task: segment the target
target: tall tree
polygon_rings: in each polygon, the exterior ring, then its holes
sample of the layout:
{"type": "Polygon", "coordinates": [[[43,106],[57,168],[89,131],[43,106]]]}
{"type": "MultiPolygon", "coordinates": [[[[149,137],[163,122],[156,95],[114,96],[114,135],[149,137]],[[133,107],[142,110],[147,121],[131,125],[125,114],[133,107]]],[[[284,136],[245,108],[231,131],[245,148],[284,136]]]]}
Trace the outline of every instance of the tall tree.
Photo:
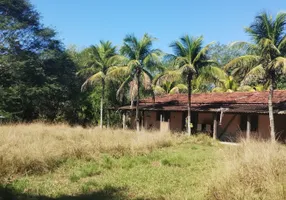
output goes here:
{"type": "Polygon", "coordinates": [[[153,48],[153,43],[156,39],[147,34],[143,34],[145,35],[140,39],[137,38],[133,35],[127,35],[124,39],[124,43],[119,52],[128,59],[125,66],[113,70],[115,71],[122,70],[127,74],[127,78],[125,80],[121,85],[118,91],[118,95],[122,92],[123,88],[131,82],[136,84],[136,127],[138,133],[140,130],[139,107],[141,81],[143,78],[144,82],[145,88],[151,89],[151,84],[153,76],[152,72],[156,71],[157,67],[160,62],[161,51],[153,48]]]}
{"type": "Polygon", "coordinates": [[[213,60],[217,62],[220,67],[222,67],[235,58],[238,57],[249,54],[248,53],[249,49],[247,45],[242,46],[236,45],[231,44],[227,45],[219,43],[215,43],[215,44],[211,46],[208,52],[208,57],[213,60]]]}
{"type": "Polygon", "coordinates": [[[1,85],[0,112],[2,111],[9,116],[11,120],[28,121],[36,119],[40,119],[52,121],[57,120],[62,120],[67,114],[73,98],[75,85],[75,67],[73,63],[65,52],[60,42],[56,38],[55,31],[49,28],[44,27],[39,21],[39,15],[28,0],[2,0],[0,4],[0,81],[1,85]]]}
{"type": "MultiPolygon", "coordinates": [[[[271,140],[275,142],[275,127],[273,111],[273,105],[272,101],[273,97],[273,92],[276,86],[276,81],[278,77],[282,74],[286,74],[286,37],[285,33],[286,27],[286,13],[278,13],[276,17],[274,18],[270,15],[264,12],[255,17],[255,21],[247,28],[245,30],[251,37],[255,44],[250,45],[254,53],[250,55],[246,55],[241,57],[236,58],[226,65],[227,68],[232,68],[234,73],[243,75],[245,80],[249,80],[254,78],[260,80],[268,81],[269,85],[269,94],[268,99],[269,115],[271,140]]],[[[245,43],[240,43],[243,45],[245,43]]]]}
{"type": "Polygon", "coordinates": [[[213,61],[208,59],[207,53],[211,45],[210,43],[203,48],[203,37],[191,37],[187,35],[182,37],[177,41],[173,42],[170,46],[173,50],[174,54],[168,55],[169,58],[174,60],[176,67],[187,80],[188,92],[188,134],[191,135],[191,108],[192,80],[194,77],[199,75],[202,68],[211,64],[213,64],[213,61]]]}
{"type": "Polygon", "coordinates": [[[83,83],[82,88],[83,91],[89,84],[100,83],[101,87],[101,94],[100,115],[100,126],[102,129],[103,125],[103,121],[104,103],[105,89],[107,77],[108,70],[113,66],[117,65],[119,61],[119,58],[116,52],[116,47],[112,45],[113,44],[109,41],[100,41],[100,45],[94,45],[92,46],[87,50],[88,56],[86,63],[86,67],[80,70],[78,73],[83,75],[84,74],[93,74],[83,83]]]}

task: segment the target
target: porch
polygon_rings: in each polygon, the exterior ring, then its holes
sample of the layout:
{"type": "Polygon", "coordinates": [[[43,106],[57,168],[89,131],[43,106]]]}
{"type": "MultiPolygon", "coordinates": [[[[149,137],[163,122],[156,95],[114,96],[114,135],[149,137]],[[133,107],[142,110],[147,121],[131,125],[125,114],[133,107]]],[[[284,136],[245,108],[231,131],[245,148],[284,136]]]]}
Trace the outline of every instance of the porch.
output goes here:
{"type": "MultiPolygon", "coordinates": [[[[241,138],[269,139],[270,135],[269,118],[267,114],[243,113],[206,112],[202,112],[192,111],[191,118],[191,127],[192,133],[201,133],[199,132],[208,133],[211,137],[225,141],[236,141],[241,138]]],[[[169,131],[178,133],[182,132],[186,132],[187,124],[187,111],[140,111],[140,128],[148,130],[148,129],[164,131],[169,131]]],[[[282,141],[286,141],[286,115],[275,115],[275,122],[277,138],[282,141]]],[[[135,129],[136,125],[134,112],[125,113],[123,115],[123,126],[133,128],[135,129]]]]}

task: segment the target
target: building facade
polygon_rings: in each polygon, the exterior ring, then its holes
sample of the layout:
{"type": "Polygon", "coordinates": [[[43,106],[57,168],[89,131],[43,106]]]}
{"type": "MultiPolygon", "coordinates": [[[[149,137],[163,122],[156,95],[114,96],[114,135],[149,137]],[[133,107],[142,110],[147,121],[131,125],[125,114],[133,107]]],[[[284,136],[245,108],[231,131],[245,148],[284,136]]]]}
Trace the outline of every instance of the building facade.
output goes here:
{"type": "MultiPolygon", "coordinates": [[[[236,141],[242,138],[250,137],[260,139],[266,139],[270,138],[270,131],[268,109],[268,91],[264,92],[244,92],[222,93],[211,93],[193,94],[191,102],[191,121],[192,133],[196,133],[201,132],[208,133],[212,136],[221,140],[232,141],[236,141]]],[[[187,94],[175,94],[173,95],[156,96],[155,103],[151,98],[143,99],[139,102],[140,118],[140,125],[142,129],[151,129],[165,131],[182,132],[186,131],[187,119],[187,94]]],[[[282,90],[276,90],[274,94],[273,102],[276,138],[281,141],[286,141],[286,91],[282,90]]],[[[125,106],[120,108],[121,111],[124,116],[125,121],[123,126],[126,126],[126,122],[129,122],[129,128],[135,128],[135,107],[125,106]]]]}

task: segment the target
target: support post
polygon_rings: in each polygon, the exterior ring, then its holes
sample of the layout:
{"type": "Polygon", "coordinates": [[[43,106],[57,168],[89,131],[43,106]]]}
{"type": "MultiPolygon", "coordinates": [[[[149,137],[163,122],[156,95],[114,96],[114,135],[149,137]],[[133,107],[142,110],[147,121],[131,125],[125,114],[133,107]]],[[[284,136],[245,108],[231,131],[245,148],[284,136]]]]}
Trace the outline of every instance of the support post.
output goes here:
{"type": "Polygon", "coordinates": [[[246,138],[249,142],[250,137],[251,125],[251,116],[249,115],[247,115],[247,129],[246,134],[246,138]]]}
{"type": "Polygon", "coordinates": [[[124,112],[122,116],[122,121],[123,129],[127,128],[126,127],[126,114],[124,112]]]}
{"type": "Polygon", "coordinates": [[[110,110],[108,110],[107,115],[107,128],[110,128],[110,110]]]}
{"type": "Polygon", "coordinates": [[[141,120],[141,130],[144,130],[144,111],[142,111],[141,120]]]}
{"type": "Polygon", "coordinates": [[[218,125],[217,120],[217,113],[214,113],[213,118],[213,139],[217,139],[217,123],[218,125]]]}
{"type": "Polygon", "coordinates": [[[162,125],[163,117],[161,113],[160,118],[160,131],[162,131],[162,125]]]}

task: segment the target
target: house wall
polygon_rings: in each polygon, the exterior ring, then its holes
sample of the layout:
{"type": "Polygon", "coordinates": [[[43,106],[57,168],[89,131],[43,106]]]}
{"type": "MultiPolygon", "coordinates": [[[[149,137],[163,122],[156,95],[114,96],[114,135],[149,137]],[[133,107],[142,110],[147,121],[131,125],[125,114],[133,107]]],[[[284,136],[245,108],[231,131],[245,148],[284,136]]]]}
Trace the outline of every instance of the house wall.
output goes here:
{"type": "Polygon", "coordinates": [[[267,115],[259,115],[258,118],[258,135],[260,139],[269,139],[270,137],[270,133],[269,120],[269,116],[267,115]]]}
{"type": "MultiPolygon", "coordinates": [[[[184,127],[183,126],[183,112],[170,112],[170,118],[169,122],[163,122],[157,121],[157,111],[149,111],[144,113],[144,125],[143,125],[145,129],[152,129],[166,131],[170,130],[173,131],[182,131],[184,127]]],[[[222,120],[222,124],[220,125],[218,124],[218,130],[217,132],[219,137],[224,131],[222,139],[230,140],[234,140],[241,137],[246,138],[246,131],[241,131],[240,124],[241,114],[224,114],[222,120]]],[[[269,115],[258,115],[258,128],[256,132],[251,132],[251,137],[255,138],[268,139],[270,138],[269,115]]],[[[279,140],[286,141],[286,115],[275,115],[275,124],[276,132],[279,136],[279,140]]],[[[213,113],[198,113],[198,124],[208,124],[213,125],[213,113]]],[[[133,122],[131,126],[135,129],[135,116],[132,116],[131,122],[133,122]]],[[[218,117],[218,123],[220,119],[218,117]]],[[[194,127],[195,130],[198,127],[194,127]]]]}
{"type": "Polygon", "coordinates": [[[277,133],[278,140],[280,140],[284,142],[286,142],[286,115],[275,115],[274,119],[275,123],[276,135],[277,133]]]}
{"type": "Polygon", "coordinates": [[[241,137],[240,124],[240,115],[236,114],[223,114],[221,125],[219,125],[220,121],[220,118],[218,118],[218,129],[217,131],[219,137],[220,135],[222,140],[232,141],[236,141],[237,139],[237,138],[241,137]]]}
{"type": "Polygon", "coordinates": [[[198,124],[208,124],[212,125],[213,123],[213,114],[211,113],[198,113],[198,124]]]}
{"type": "Polygon", "coordinates": [[[183,129],[183,112],[171,112],[170,115],[170,130],[173,131],[182,131],[183,129]]]}
{"type": "Polygon", "coordinates": [[[157,112],[155,111],[147,111],[149,112],[144,112],[144,128],[146,129],[150,129],[159,130],[160,128],[160,121],[157,121],[157,112]]]}

